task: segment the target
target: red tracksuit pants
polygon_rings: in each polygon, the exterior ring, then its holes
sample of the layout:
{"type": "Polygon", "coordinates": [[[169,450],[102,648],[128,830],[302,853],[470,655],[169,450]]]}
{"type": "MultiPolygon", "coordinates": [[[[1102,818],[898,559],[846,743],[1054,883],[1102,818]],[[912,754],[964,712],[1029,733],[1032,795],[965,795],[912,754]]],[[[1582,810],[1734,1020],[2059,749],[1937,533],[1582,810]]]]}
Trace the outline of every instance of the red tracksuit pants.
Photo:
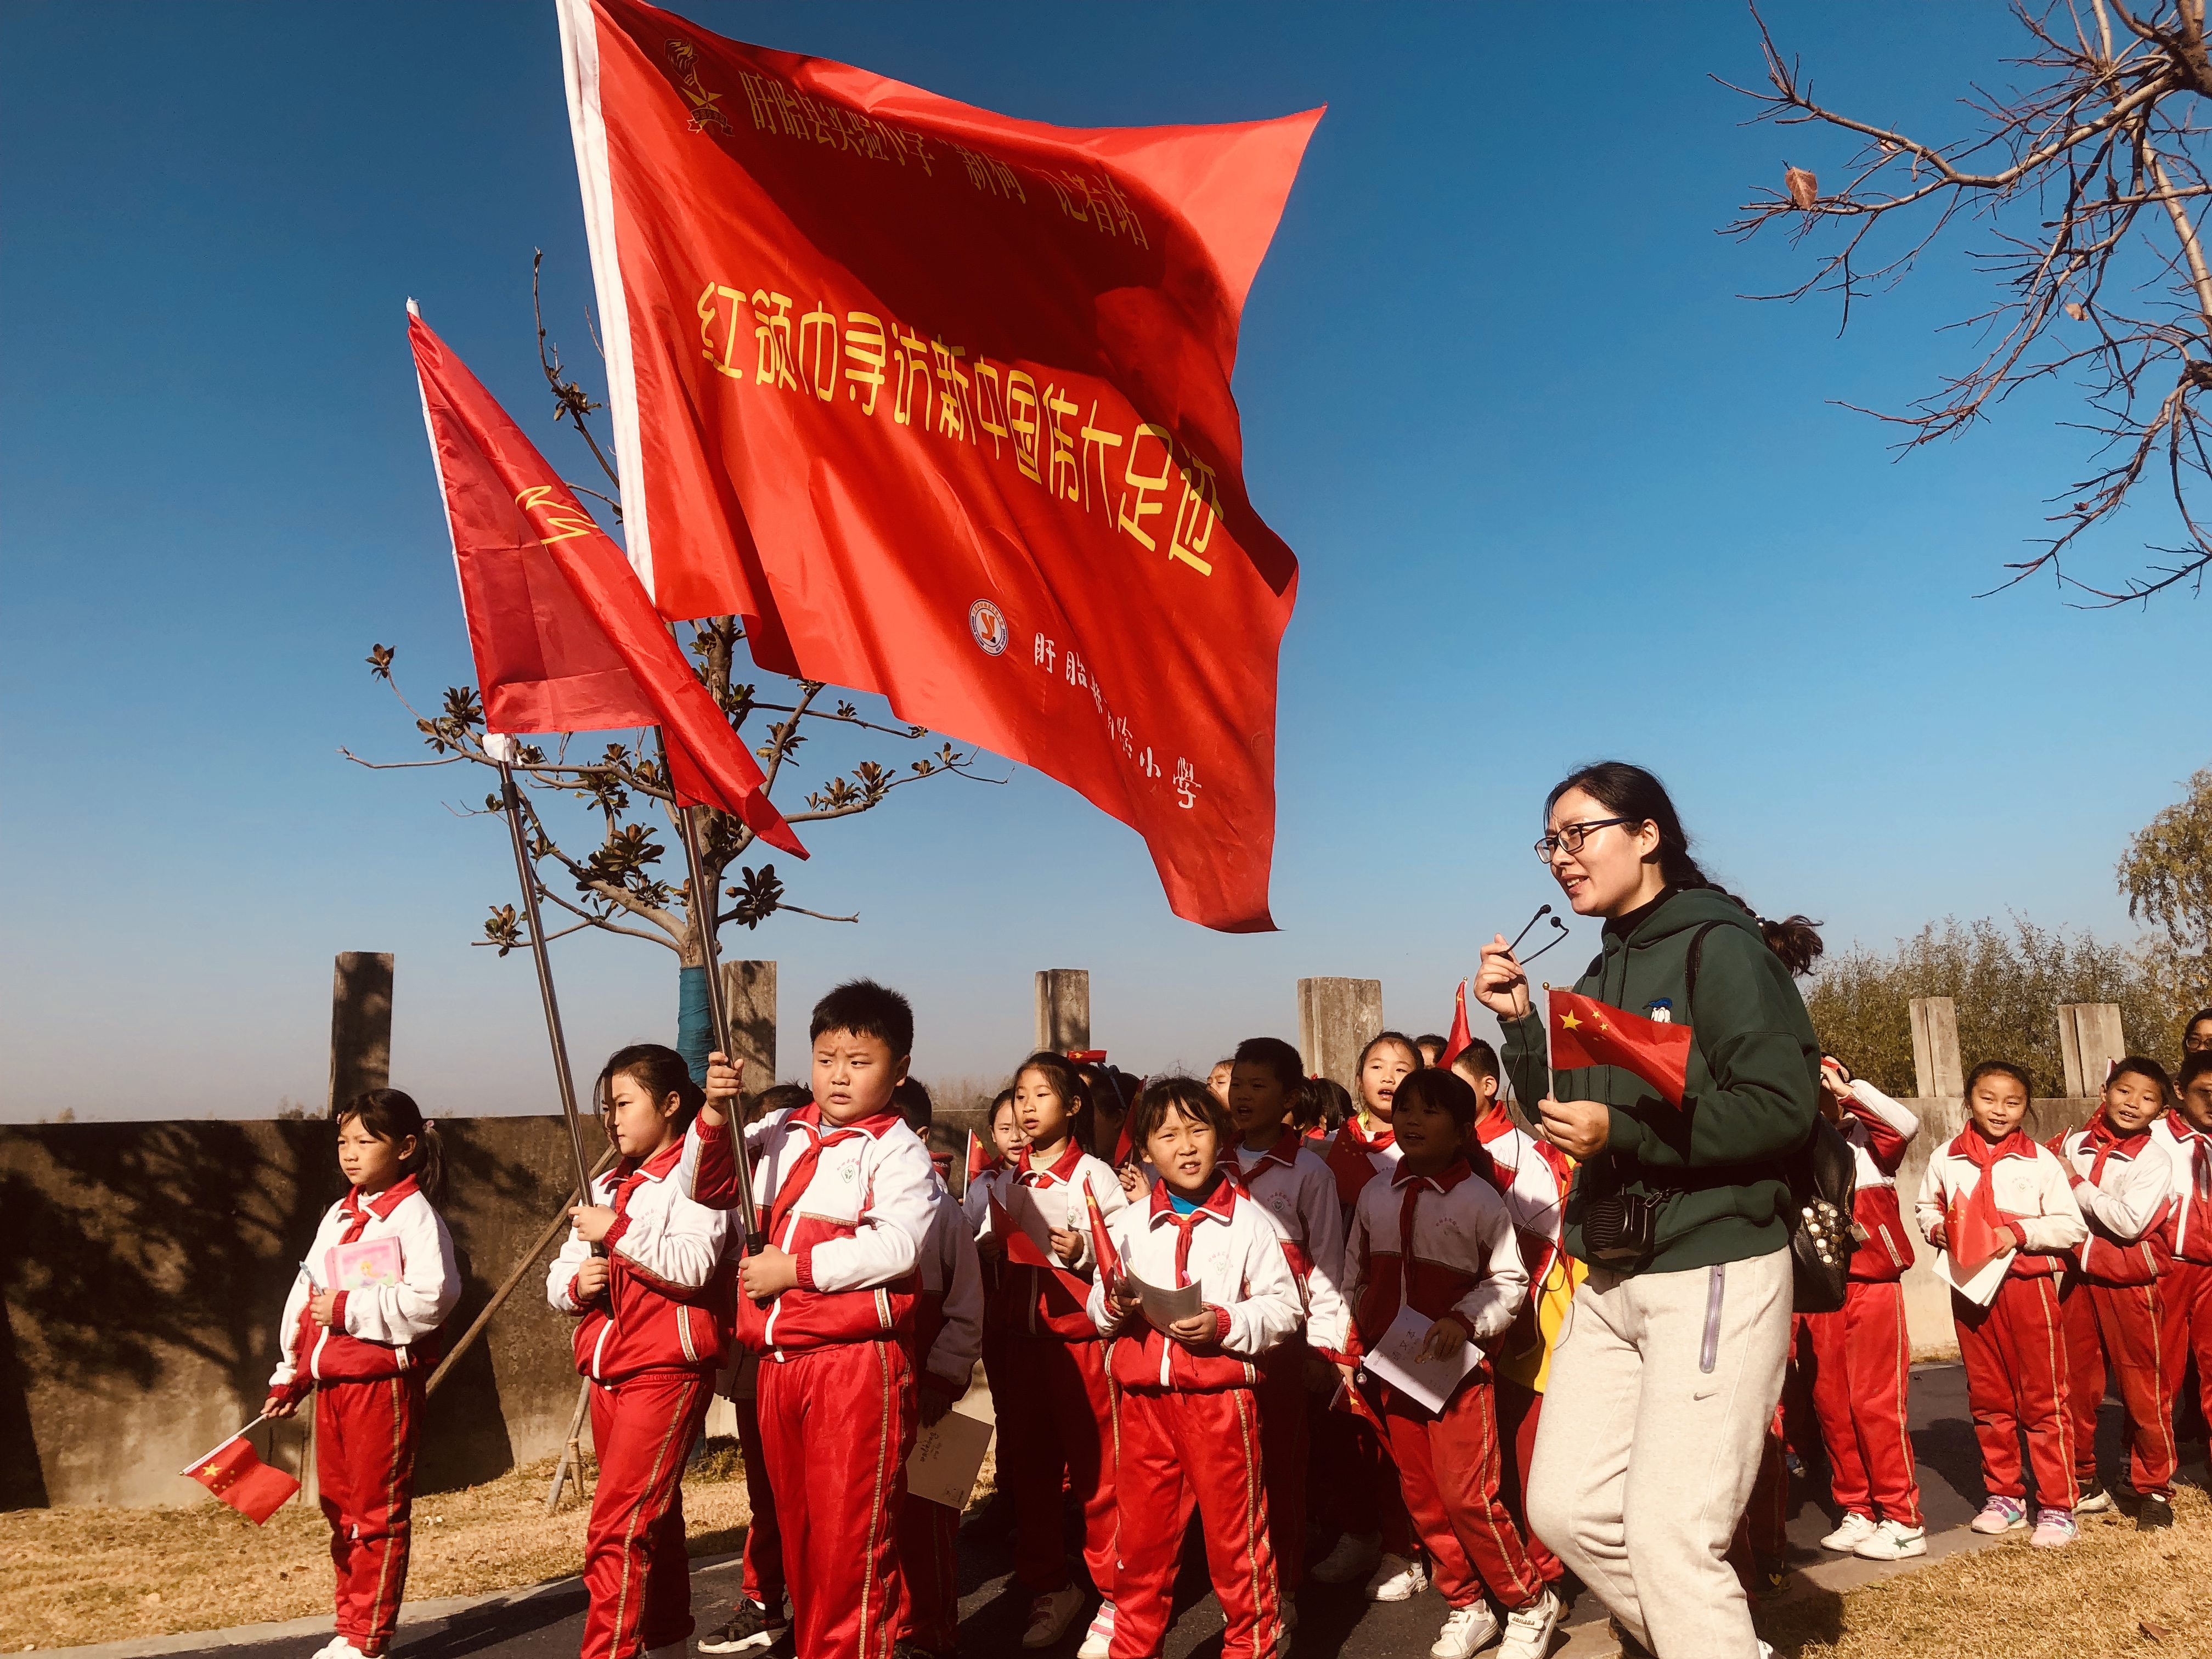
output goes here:
{"type": "Polygon", "coordinates": [[[1296,1337],[1267,1352],[1261,1360],[1259,1394],[1263,1459],[1273,1557],[1283,1595],[1294,1594],[1303,1583],[1307,1486],[1310,1446],[1304,1368],[1310,1349],[1296,1337]]]}
{"type": "Polygon", "coordinates": [[[2062,1292],[2062,1309],[2069,1358],[2069,1397],[2077,1485],[2084,1488],[2098,1482],[2095,1443],[2097,1416],[2110,1377],[2117,1380],[2124,1407],[2131,1483],[2136,1491],[2169,1497],[2178,1455],[2161,1359],[2161,1307],[2158,1284],[2122,1286],[2076,1279],[2062,1292]]]}
{"type": "Polygon", "coordinates": [[[683,1471],[702,1425],[712,1389],[712,1374],[690,1370],[656,1369],[592,1388],[589,1409],[599,1474],[586,1532],[584,1578],[589,1601],[580,1649],[582,1659],[628,1659],[688,1638],[694,1632],[681,1487],[683,1471]]]}
{"type": "Polygon", "coordinates": [[[794,1648],[802,1659],[886,1659],[908,1617],[907,1593],[897,1549],[896,1522],[905,1496],[905,1461],[914,1448],[918,1419],[912,1364],[902,1343],[886,1340],[833,1344],[764,1360],[759,1372],[757,1409],[769,1480],[777,1492],[786,1575],[793,1595],[794,1648]]]}
{"type": "Polygon", "coordinates": [[[1383,1389],[1383,1416],[1407,1511],[1431,1559],[1431,1580],[1453,1609],[1471,1606],[1487,1589],[1506,1610],[1522,1608],[1538,1600],[1545,1589],[1540,1574],[1529,1558],[1522,1536],[1501,1502],[1502,1462],[1493,1385],[1486,1366],[1476,1369],[1436,1415],[1392,1389],[1383,1389]]]}
{"type": "Polygon", "coordinates": [[[408,1569],[415,1453],[422,1398],[419,1375],[371,1381],[322,1382],[315,1395],[314,1435],[320,1505],[331,1528],[337,1632],[368,1656],[383,1654],[395,1626],[408,1569]]]}
{"type": "Polygon", "coordinates": [[[787,1592],[781,1539],[773,1489],[769,1483],[756,1397],[732,1400],[744,1464],[750,1519],[744,1544],[742,1593],[747,1600],[774,1613],[781,1611],[787,1592]]]}
{"type": "Polygon", "coordinates": [[[999,1478],[1010,1487],[1015,1507],[1014,1565],[1017,1580],[1032,1597],[1058,1590],[1071,1582],[1062,1541],[1063,1492],[1072,1492],[1084,1508],[1084,1560],[1096,1589],[1108,1600],[1115,1600],[1115,1471],[1111,1447],[1112,1407],[1103,1341],[1064,1341],[1054,1336],[1017,1334],[1007,1338],[1004,1355],[1008,1392],[994,1395],[1000,1444],[999,1478]]]}
{"type": "Polygon", "coordinates": [[[1280,1595],[1270,1530],[1259,1404],[1254,1389],[1235,1388],[1211,1392],[1121,1392],[1118,1402],[1116,1490],[1120,1525],[1111,1659],[1152,1659],[1160,1653],[1170,1622],[1174,1580],[1194,1500],[1200,1514],[1212,1583],[1227,1622],[1220,1650],[1224,1659],[1267,1659],[1283,1640],[1280,1595]]]}
{"type": "Polygon", "coordinates": [[[902,1501],[897,1528],[897,1546],[909,1608],[902,1638],[927,1654],[951,1655],[957,1647],[958,1595],[956,1549],[959,1513],[949,1506],[908,1493],[902,1501]]]}
{"type": "Polygon", "coordinates": [[[1542,1393],[1499,1378],[1493,1385],[1502,1450],[1500,1498],[1522,1537],[1529,1561],[1547,1583],[1554,1583],[1565,1575],[1564,1564],[1528,1529],[1527,1521],[1527,1484],[1543,1401],[1542,1393]]]}
{"type": "Polygon", "coordinates": [[[2026,1432],[2039,1507],[2070,1510],[2076,1500],[2065,1338],[2056,1278],[2007,1274],[1988,1308],[1980,1308],[1954,1291],[1952,1299],[1954,1323],[1967,1376],[1970,1404],[1988,1495],[2022,1500],[2026,1493],[2017,1437],[2026,1432]]]}
{"type": "Polygon", "coordinates": [[[2212,1265],[2175,1258],[2164,1270],[2158,1283],[2162,1312],[2160,1348],[2164,1364],[2165,1419],[2171,1425],[2178,1413],[2190,1358],[2197,1362],[2202,1408],[2208,1421],[2212,1421],[2212,1265]]]}
{"type": "Polygon", "coordinates": [[[1812,1352],[1812,1398],[1831,1470],[1833,1498],[1841,1510],[1875,1519],[1887,1519],[1910,1529],[1923,1524],[1907,1416],[1910,1350],[1899,1281],[1850,1281],[1843,1310],[1799,1316],[1812,1352]]]}

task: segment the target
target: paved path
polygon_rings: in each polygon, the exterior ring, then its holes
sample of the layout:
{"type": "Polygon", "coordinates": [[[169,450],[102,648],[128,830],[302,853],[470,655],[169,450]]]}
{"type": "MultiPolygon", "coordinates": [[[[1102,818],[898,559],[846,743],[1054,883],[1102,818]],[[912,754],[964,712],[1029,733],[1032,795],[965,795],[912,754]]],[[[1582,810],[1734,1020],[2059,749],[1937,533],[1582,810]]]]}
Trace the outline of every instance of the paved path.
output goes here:
{"type": "MultiPolygon", "coordinates": [[[[570,1659],[578,1650],[586,1599],[579,1580],[570,1579],[507,1595],[408,1606],[394,1659],[570,1659]]],[[[1965,1529],[1981,1502],[1982,1490],[1962,1372],[1956,1365],[1916,1368],[1911,1397],[1911,1424],[1934,1559],[1986,1543],[1965,1529]]],[[[1294,1659],[1424,1659],[1446,1609],[1434,1591],[1396,1605],[1367,1604],[1356,1589],[1310,1584],[1304,1593],[1294,1659]]],[[[970,1659],[1018,1656],[1027,1603],[1010,1589],[1010,1562],[1004,1540],[985,1542],[971,1525],[962,1539],[962,1652],[970,1659]]],[[[77,1659],[143,1659],[155,1655],[203,1654],[224,1659],[303,1659],[328,1638],[328,1620],[319,1619],[57,1651],[77,1659]]],[[[1827,1554],[1817,1541],[1838,1519],[1821,1492],[1817,1501],[1798,1483],[1790,1528],[1793,1577],[1787,1595],[1830,1595],[1904,1569],[1827,1554]]],[[[1202,1559],[1188,1554],[1166,1659],[1214,1659],[1224,1620],[1205,1583],[1202,1559]]],[[[1585,1595],[1571,1612],[1565,1642],[1555,1646],[1553,1659],[1597,1659],[1617,1651],[1595,1598],[1585,1595]]],[[[739,1579],[736,1561],[722,1558],[694,1563],[694,1606],[702,1631],[720,1623],[739,1579]]],[[[2104,1468],[2118,1470],[2118,1401],[2106,1401],[2099,1434],[2104,1468]]],[[[1080,1626],[1045,1659],[1073,1659],[1080,1626]]]]}

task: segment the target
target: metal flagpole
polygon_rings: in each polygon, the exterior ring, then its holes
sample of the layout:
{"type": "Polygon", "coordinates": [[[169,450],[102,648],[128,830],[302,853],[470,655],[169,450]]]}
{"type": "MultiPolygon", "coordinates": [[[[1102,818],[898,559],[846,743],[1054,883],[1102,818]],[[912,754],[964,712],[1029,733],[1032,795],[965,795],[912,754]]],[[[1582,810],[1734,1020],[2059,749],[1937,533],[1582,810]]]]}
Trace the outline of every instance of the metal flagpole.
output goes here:
{"type": "Polygon", "coordinates": [[[519,792],[508,762],[502,757],[498,761],[502,788],[502,799],[510,829],[533,957],[536,966],[562,1109],[569,1130],[580,1203],[592,1202],[592,1170],[585,1151],[570,1064],[558,1007],[521,811],[519,792]]]}
{"type": "MultiPolygon", "coordinates": [[[[728,1056],[732,1054],[719,970],[716,920],[720,900],[711,884],[706,882],[693,810],[678,802],[673,808],[681,829],[689,872],[691,915],[699,931],[705,968],[712,1049],[728,1056]]],[[[732,1102],[733,1134],[738,1142],[739,1207],[746,1254],[758,1255],[765,1245],[765,1237],[760,1230],[750,1172],[743,1146],[744,1127],[741,1104],[732,1102]]],[[[665,734],[661,743],[664,769],[667,765],[665,734]]]]}

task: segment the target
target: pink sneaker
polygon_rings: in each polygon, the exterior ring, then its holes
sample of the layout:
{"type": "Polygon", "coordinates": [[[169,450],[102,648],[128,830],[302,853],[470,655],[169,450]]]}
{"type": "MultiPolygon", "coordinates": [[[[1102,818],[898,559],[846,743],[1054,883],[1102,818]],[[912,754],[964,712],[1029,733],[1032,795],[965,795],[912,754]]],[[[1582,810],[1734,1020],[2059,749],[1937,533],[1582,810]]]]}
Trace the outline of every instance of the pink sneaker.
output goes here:
{"type": "Polygon", "coordinates": [[[2045,1507],[2039,1510],[2034,1529],[2029,1540],[2031,1547],[2046,1549],[2062,1547],[2074,1541],[2077,1534],[2077,1524],[2071,1512],[2067,1509],[2045,1507]]]}
{"type": "Polygon", "coordinates": [[[2021,1499],[1993,1496],[1988,1499],[1984,1509],[1969,1525],[1973,1532],[1983,1534],[1998,1534],[2021,1528],[2027,1525],[2026,1506],[2021,1499]]]}

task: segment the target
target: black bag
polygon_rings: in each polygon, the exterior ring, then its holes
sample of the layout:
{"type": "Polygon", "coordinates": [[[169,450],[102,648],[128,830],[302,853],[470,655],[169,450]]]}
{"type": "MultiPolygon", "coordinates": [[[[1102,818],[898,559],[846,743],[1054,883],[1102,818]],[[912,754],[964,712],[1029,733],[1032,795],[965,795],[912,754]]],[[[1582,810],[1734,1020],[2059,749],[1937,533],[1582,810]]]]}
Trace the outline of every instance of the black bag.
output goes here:
{"type": "MultiPolygon", "coordinates": [[[[1856,1154],[1837,1129],[1824,1118],[1817,1116],[1808,1143],[1781,1161],[1780,1172],[1790,1190],[1788,1221],[1793,1269],[1795,1312],[1823,1313],[1842,1310],[1847,1296],[1849,1261],[1861,1239],[1854,1219],[1856,1175],[1856,1154]]],[[[1704,937],[1719,922],[1707,922],[1692,935],[1686,963],[1686,1005],[1692,1002],[1704,937]]]]}

